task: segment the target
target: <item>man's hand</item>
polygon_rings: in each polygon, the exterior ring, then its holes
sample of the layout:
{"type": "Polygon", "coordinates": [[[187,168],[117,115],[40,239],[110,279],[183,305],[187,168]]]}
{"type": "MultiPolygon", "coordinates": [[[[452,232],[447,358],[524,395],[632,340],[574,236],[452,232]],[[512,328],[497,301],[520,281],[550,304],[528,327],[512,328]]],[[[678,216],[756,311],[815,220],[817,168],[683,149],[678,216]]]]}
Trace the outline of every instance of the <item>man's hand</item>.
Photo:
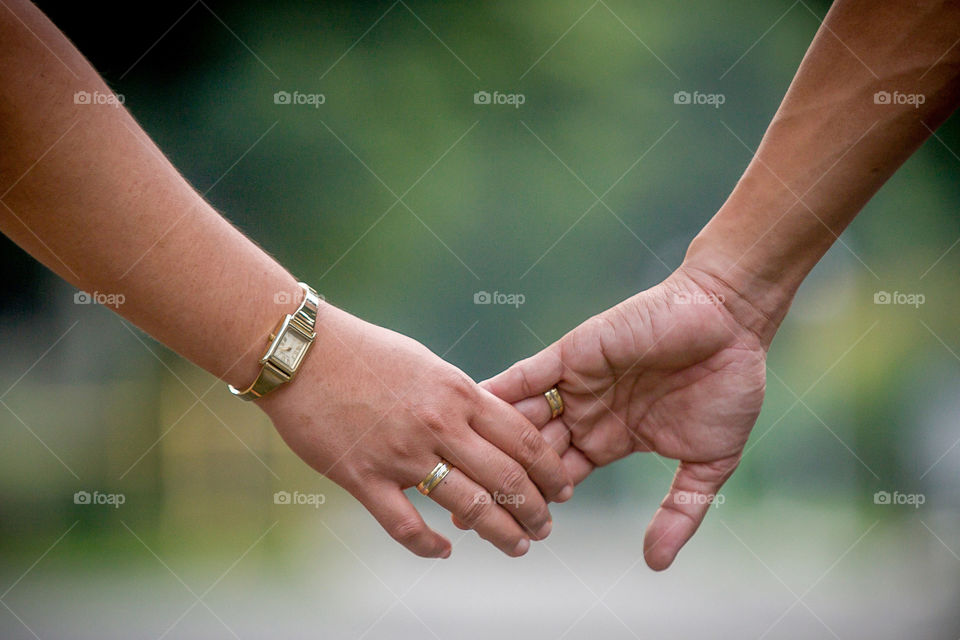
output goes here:
{"type": "Polygon", "coordinates": [[[558,455],[546,443],[534,426],[512,407],[477,386],[469,377],[412,339],[365,322],[331,306],[323,305],[318,317],[316,342],[296,380],[257,401],[271,418],[282,437],[304,461],[348,490],[368,509],[393,538],[421,557],[447,557],[451,543],[428,527],[402,491],[418,484],[443,457],[454,467],[429,496],[509,556],[524,555],[532,539],[542,539],[550,532],[551,522],[545,499],[566,500],[574,489],[558,455]],[[491,494],[512,498],[508,500],[493,500],[491,494]]]}
{"type": "Polygon", "coordinates": [[[693,535],[706,514],[710,501],[738,465],[745,444],[761,408],[765,386],[766,341],[749,328],[757,317],[737,319],[749,307],[722,283],[697,270],[682,267],[660,285],[639,294],[590,319],[541,352],[518,363],[481,386],[514,405],[537,425],[561,456],[575,482],[582,480],[592,469],[639,451],[651,451],[680,461],[673,483],[647,530],[643,545],[648,566],[659,571],[669,566],[684,543],[693,535]],[[549,406],[542,394],[556,385],[566,406],[563,414],[551,422],[549,406]]]}

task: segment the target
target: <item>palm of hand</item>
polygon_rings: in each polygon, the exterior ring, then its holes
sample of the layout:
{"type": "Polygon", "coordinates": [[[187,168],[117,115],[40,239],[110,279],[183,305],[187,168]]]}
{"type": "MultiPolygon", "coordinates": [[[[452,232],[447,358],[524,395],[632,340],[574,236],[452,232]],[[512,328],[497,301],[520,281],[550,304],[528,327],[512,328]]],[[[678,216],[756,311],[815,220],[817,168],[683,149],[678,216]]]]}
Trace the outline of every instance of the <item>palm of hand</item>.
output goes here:
{"type": "Polygon", "coordinates": [[[735,323],[708,295],[671,280],[631,298],[581,325],[560,341],[560,357],[565,369],[558,387],[566,405],[563,420],[571,432],[572,444],[597,465],[604,465],[636,451],[651,451],[692,464],[713,464],[718,471],[734,469],[764,400],[765,352],[757,338],[735,323]]]}
{"type": "MultiPolygon", "coordinates": [[[[660,284],[588,320],[539,354],[520,362],[485,384],[490,391],[522,408],[543,410],[545,402],[534,397],[556,385],[566,406],[563,415],[547,424],[543,431],[559,432],[558,423],[570,431],[567,450],[560,444],[563,459],[576,482],[584,478],[595,466],[602,466],[635,452],[650,451],[681,461],[671,487],[648,528],[643,546],[647,562],[653,569],[665,569],[697,529],[718,490],[735,469],[760,410],[764,396],[766,348],[759,337],[734,318],[717,291],[704,288],[681,270],[660,284]]],[[[529,418],[542,425],[547,419],[529,418]]]]}

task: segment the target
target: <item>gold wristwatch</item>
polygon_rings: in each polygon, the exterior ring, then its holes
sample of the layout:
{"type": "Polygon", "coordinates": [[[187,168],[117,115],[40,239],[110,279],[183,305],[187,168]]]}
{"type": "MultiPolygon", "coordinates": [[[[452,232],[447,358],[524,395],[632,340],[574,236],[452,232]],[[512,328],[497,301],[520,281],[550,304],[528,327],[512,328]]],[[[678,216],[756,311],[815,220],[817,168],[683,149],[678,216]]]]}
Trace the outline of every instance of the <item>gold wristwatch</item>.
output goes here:
{"type": "Polygon", "coordinates": [[[239,390],[228,384],[231,393],[244,400],[253,400],[261,397],[293,379],[315,340],[316,335],[315,330],[319,301],[316,291],[301,281],[298,285],[304,290],[304,298],[296,312],[285,317],[270,336],[268,348],[259,361],[262,368],[256,380],[246,390],[239,390]]]}

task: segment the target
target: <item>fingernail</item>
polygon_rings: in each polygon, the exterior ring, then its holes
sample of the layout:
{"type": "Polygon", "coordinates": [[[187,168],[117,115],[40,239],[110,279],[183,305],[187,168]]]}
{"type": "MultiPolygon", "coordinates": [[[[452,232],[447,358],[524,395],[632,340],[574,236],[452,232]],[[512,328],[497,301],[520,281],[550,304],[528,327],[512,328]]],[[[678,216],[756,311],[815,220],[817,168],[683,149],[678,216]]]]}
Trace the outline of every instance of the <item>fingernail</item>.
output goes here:
{"type": "Polygon", "coordinates": [[[446,559],[450,557],[452,552],[452,548],[447,548],[444,553],[439,557],[442,559],[446,559]]]}
{"type": "Polygon", "coordinates": [[[517,544],[512,553],[517,556],[521,556],[527,552],[530,546],[530,542],[529,539],[524,538],[517,544]]]}
{"type": "Polygon", "coordinates": [[[548,520],[536,533],[536,537],[541,540],[546,538],[552,530],[552,521],[548,520]]]}
{"type": "Polygon", "coordinates": [[[568,500],[573,496],[574,492],[574,486],[571,484],[566,485],[556,497],[556,502],[564,502],[568,500]]]}

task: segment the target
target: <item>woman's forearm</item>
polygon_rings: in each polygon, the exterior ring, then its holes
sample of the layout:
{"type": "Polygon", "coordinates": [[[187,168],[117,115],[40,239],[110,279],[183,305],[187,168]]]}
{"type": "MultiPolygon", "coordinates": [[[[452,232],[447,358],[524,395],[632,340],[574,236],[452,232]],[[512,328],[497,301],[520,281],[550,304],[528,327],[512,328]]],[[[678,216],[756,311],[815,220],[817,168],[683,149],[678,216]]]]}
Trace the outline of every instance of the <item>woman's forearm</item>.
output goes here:
{"type": "Polygon", "coordinates": [[[960,89],[960,2],[905,2],[894,0],[837,0],[826,17],[748,168],[723,207],[691,244],[685,265],[721,279],[759,312],[755,321],[758,332],[771,339],[801,281],[878,189],[959,104],[960,89]]]}
{"type": "MultiPolygon", "coordinates": [[[[121,106],[96,99],[75,102],[77,92],[110,97],[109,89],[82,56],[36,8],[24,0],[7,1],[0,14],[0,230],[76,287],[124,297],[117,311],[189,359],[242,390],[256,379],[269,334],[284,316],[294,312],[304,295],[291,275],[220,216],[183,179],[121,106]]],[[[574,490],[559,458],[524,417],[417,342],[322,303],[317,315],[315,346],[297,369],[296,379],[257,401],[284,439],[304,461],[354,494],[394,538],[422,557],[448,557],[451,543],[429,528],[402,491],[424,481],[433,469],[446,469],[442,482],[423,492],[510,556],[524,555],[532,541],[548,536],[551,526],[547,499],[566,500],[574,490]],[[488,500],[491,495],[513,496],[515,507],[488,500]]]]}
{"type": "Polygon", "coordinates": [[[31,3],[17,0],[0,9],[0,210],[0,230],[71,284],[87,291],[123,295],[117,312],[198,365],[237,386],[246,386],[256,377],[268,334],[278,320],[296,308],[302,295],[292,275],[220,216],[182,177],[121,105],[75,102],[77,91],[105,97],[112,94],[99,75],[59,30],[31,3]]]}

